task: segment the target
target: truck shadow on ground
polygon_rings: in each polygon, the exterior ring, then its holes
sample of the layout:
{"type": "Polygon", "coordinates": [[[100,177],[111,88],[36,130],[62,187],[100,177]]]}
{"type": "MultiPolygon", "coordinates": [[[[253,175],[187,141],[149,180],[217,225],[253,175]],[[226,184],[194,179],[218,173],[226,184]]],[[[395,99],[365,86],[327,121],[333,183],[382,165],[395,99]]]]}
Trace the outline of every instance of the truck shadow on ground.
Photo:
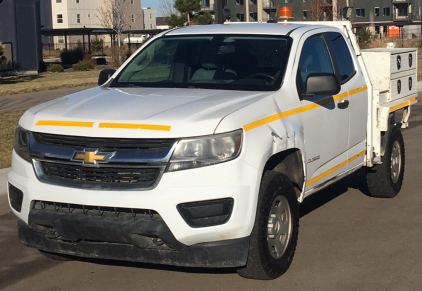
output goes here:
{"type": "Polygon", "coordinates": [[[359,190],[363,195],[370,195],[366,184],[366,180],[365,169],[360,169],[354,173],[345,177],[341,180],[316,193],[306,198],[299,206],[300,217],[303,217],[326,204],[345,193],[351,188],[359,190]]]}

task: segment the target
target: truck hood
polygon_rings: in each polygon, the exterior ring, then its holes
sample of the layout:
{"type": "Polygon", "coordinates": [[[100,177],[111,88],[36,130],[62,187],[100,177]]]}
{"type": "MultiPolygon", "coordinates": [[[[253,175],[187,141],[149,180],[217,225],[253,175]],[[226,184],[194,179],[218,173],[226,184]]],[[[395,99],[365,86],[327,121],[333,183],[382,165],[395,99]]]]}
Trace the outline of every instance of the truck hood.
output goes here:
{"type": "Polygon", "coordinates": [[[158,137],[164,138],[195,136],[213,134],[221,119],[242,107],[271,94],[271,92],[260,92],[196,89],[150,88],[105,88],[98,87],[67,96],[39,105],[28,110],[20,120],[20,126],[32,131],[66,135],[109,137],[153,138],[158,137]]]}

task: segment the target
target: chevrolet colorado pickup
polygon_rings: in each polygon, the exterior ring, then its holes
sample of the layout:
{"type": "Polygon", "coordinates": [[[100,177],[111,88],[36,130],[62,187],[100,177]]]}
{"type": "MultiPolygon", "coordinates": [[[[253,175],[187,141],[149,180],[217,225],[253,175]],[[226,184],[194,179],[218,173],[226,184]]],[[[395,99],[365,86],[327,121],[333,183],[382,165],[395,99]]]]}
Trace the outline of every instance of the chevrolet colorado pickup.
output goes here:
{"type": "Polygon", "coordinates": [[[38,249],[47,256],[65,259],[71,256],[133,261],[182,266],[215,267],[236,267],[240,276],[259,279],[274,279],[286,272],[292,261],[298,240],[299,220],[298,205],[309,196],[365,166],[370,196],[394,198],[400,190],[403,180],[405,157],[401,128],[406,128],[411,105],[417,102],[416,79],[417,56],[415,49],[390,49],[360,50],[349,22],[331,22],[317,23],[285,22],[280,23],[253,23],[194,26],[166,31],[152,38],[116,71],[105,70],[100,74],[98,87],[57,99],[29,109],[20,120],[16,131],[11,172],[8,177],[8,195],[11,209],[18,218],[19,237],[23,244],[38,249]],[[404,114],[400,121],[394,117],[399,109],[404,114]]]}

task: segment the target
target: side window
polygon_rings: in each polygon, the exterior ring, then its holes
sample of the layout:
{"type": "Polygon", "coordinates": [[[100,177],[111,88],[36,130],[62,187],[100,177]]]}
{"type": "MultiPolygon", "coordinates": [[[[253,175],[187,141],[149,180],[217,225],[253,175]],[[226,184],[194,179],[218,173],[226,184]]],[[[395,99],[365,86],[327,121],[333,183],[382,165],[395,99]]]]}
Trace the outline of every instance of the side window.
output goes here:
{"type": "Polygon", "coordinates": [[[350,77],[354,75],[355,71],[353,60],[349,49],[344,38],[340,33],[333,32],[329,32],[324,34],[327,42],[330,46],[331,54],[335,62],[338,67],[339,75],[339,82],[343,83],[349,79],[350,77]]]}
{"type": "Polygon", "coordinates": [[[334,72],[330,56],[325,42],[322,35],[316,35],[311,37],[306,40],[302,49],[297,76],[297,85],[299,96],[305,91],[303,89],[306,84],[307,79],[310,74],[315,73],[334,73],[334,72]]]}

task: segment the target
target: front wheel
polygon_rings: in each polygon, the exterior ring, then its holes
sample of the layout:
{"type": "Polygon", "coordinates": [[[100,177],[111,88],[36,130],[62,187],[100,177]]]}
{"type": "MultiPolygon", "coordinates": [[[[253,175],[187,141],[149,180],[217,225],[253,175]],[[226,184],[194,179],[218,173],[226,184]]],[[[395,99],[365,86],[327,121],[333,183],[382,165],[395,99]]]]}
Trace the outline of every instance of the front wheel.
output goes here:
{"type": "Polygon", "coordinates": [[[259,279],[263,280],[274,279],[280,276],[287,271],[293,259],[297,243],[299,223],[299,213],[297,200],[295,191],[291,182],[286,176],[277,172],[267,171],[262,178],[254,227],[252,231],[250,243],[247,263],[245,267],[238,270],[239,275],[246,278],[259,279]]]}
{"type": "Polygon", "coordinates": [[[398,194],[401,188],[403,181],[405,161],[405,151],[403,138],[399,126],[393,126],[387,140],[384,156],[381,158],[382,164],[373,166],[373,167],[367,169],[367,184],[370,196],[382,198],[393,198],[398,194]]]}

